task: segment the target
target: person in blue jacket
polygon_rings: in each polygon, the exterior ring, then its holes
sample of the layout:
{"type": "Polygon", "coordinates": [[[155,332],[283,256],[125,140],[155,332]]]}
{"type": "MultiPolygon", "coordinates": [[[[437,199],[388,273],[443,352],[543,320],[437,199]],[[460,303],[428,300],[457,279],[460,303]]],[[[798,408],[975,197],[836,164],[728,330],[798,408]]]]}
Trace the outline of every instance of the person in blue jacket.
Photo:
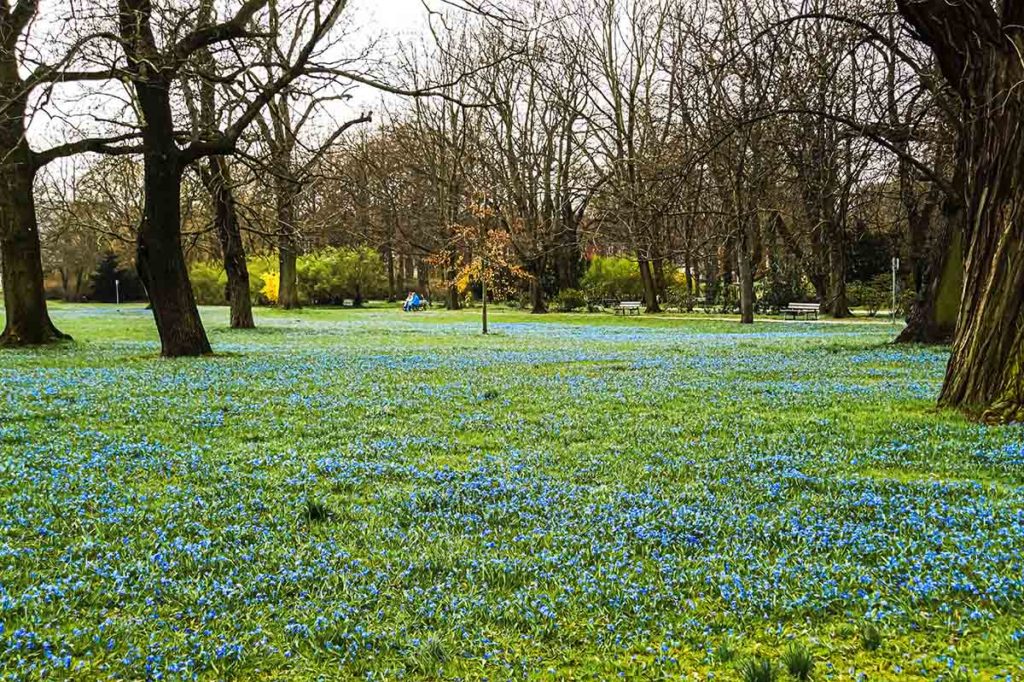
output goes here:
{"type": "Polygon", "coordinates": [[[411,292],[407,298],[403,306],[403,311],[408,312],[418,310],[421,306],[422,300],[417,292],[411,292]]]}

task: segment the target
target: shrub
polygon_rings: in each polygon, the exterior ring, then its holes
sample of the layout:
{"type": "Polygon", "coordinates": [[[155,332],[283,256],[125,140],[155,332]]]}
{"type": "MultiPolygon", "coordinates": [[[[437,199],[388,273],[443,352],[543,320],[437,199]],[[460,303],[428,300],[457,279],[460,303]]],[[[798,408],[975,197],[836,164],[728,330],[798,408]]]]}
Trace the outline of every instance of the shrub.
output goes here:
{"type": "Polygon", "coordinates": [[[591,261],[589,266],[581,281],[581,287],[586,293],[587,298],[592,300],[609,298],[626,299],[640,299],[643,291],[643,286],[638,267],[636,262],[627,258],[610,256],[595,256],[591,261]]]}
{"type": "Polygon", "coordinates": [[[308,303],[327,303],[340,304],[347,298],[353,299],[355,305],[359,305],[368,298],[382,295],[387,279],[384,265],[379,253],[370,247],[363,246],[354,248],[340,248],[328,247],[299,257],[297,264],[297,276],[300,299],[308,303]]]}
{"type": "Polygon", "coordinates": [[[882,274],[876,277],[869,282],[852,282],[847,289],[848,301],[852,307],[864,308],[871,317],[875,316],[881,308],[885,306],[890,299],[891,291],[891,283],[887,275],[882,274]]]}
{"type": "Polygon", "coordinates": [[[553,298],[552,302],[556,310],[563,312],[572,312],[580,309],[586,307],[586,299],[582,291],[570,288],[561,291],[553,298]]]}
{"type": "Polygon", "coordinates": [[[268,304],[276,303],[276,298],[277,286],[273,286],[274,302],[269,301],[264,294],[264,290],[267,284],[264,278],[271,273],[276,274],[278,267],[277,258],[269,256],[259,256],[248,259],[247,264],[250,280],[250,296],[251,300],[265,305],[268,304]]]}
{"type": "Polygon", "coordinates": [[[213,262],[197,262],[190,267],[189,275],[196,301],[200,305],[221,305],[227,302],[225,295],[226,275],[221,265],[213,262]]]}
{"type": "Polygon", "coordinates": [[[691,312],[696,304],[698,295],[696,283],[691,280],[683,270],[677,270],[672,276],[667,287],[666,296],[668,305],[681,311],[691,312]]]}
{"type": "Polygon", "coordinates": [[[262,275],[263,286],[260,292],[261,298],[271,305],[275,305],[278,301],[280,278],[278,272],[267,272],[262,275]]]}
{"type": "Polygon", "coordinates": [[[789,303],[802,301],[808,299],[808,289],[806,281],[802,275],[798,264],[778,259],[772,259],[765,277],[756,284],[756,292],[759,303],[768,310],[780,310],[786,307],[789,303]]]}

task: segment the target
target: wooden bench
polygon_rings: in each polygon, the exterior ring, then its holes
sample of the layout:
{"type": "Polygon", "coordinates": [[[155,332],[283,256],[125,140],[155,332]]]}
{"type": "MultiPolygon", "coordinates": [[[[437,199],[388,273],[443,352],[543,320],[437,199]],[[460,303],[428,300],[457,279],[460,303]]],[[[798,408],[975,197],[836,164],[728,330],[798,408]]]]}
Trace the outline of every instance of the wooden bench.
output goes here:
{"type": "Polygon", "coordinates": [[[789,303],[787,307],[783,312],[785,316],[790,317],[794,320],[801,316],[808,316],[813,315],[817,320],[819,309],[819,304],[815,303],[789,303]]]}
{"type": "Polygon", "coordinates": [[[638,316],[641,312],[642,303],[638,301],[622,301],[613,309],[616,314],[620,314],[627,315],[635,312],[638,316]]]}

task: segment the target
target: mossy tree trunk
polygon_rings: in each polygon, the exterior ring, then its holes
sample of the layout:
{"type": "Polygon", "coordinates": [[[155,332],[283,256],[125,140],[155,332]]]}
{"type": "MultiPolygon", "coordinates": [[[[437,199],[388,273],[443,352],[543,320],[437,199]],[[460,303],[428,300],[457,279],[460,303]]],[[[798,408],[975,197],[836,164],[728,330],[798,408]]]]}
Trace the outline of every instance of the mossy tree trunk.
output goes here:
{"type": "Polygon", "coordinates": [[[1024,2],[1005,0],[998,12],[988,0],[898,0],[899,11],[916,31],[918,38],[930,47],[943,75],[963,100],[963,119],[957,151],[957,171],[964,180],[965,229],[963,234],[964,282],[952,351],[940,397],[940,404],[978,414],[991,421],[1024,420],[1024,217],[1021,213],[1024,203],[1024,137],[1020,131],[1024,110],[1024,93],[1019,86],[1024,79],[1024,2]]]}
{"type": "Polygon", "coordinates": [[[963,209],[957,200],[947,200],[943,207],[929,247],[923,260],[920,274],[915,274],[921,281],[907,319],[907,325],[896,339],[896,343],[914,343],[935,344],[948,343],[952,340],[958,314],[963,284],[963,209]]]}

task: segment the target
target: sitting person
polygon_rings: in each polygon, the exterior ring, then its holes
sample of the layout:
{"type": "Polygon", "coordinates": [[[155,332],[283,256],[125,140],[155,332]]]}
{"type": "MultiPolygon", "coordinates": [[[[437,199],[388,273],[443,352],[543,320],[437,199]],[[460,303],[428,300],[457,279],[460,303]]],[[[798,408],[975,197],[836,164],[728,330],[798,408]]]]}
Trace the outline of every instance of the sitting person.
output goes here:
{"type": "Polygon", "coordinates": [[[410,292],[402,309],[407,312],[420,310],[425,307],[425,302],[417,292],[410,292]]]}

